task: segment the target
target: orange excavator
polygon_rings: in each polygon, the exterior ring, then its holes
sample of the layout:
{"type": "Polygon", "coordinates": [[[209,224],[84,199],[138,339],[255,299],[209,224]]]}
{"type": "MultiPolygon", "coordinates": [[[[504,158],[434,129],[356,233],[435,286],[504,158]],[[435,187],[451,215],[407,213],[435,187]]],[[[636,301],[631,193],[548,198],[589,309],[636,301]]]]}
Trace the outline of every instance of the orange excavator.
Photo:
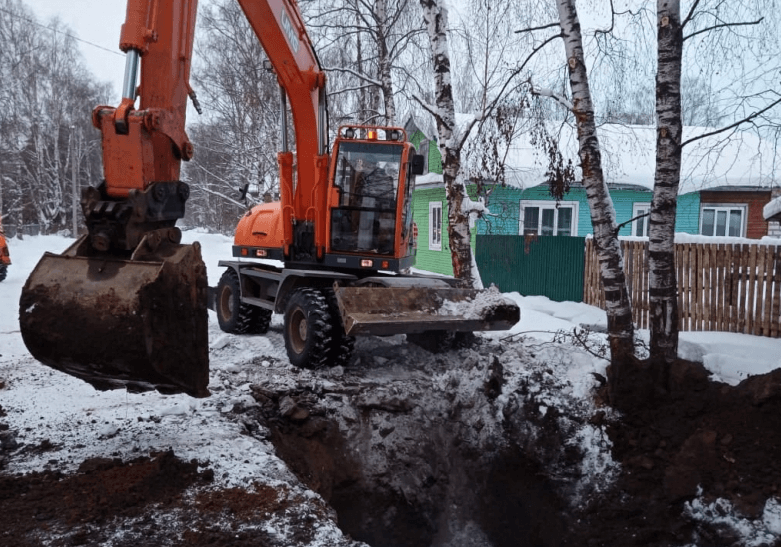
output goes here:
{"type": "Polygon", "coordinates": [[[208,302],[210,296],[222,330],[234,333],[264,333],[274,312],[284,314],[284,341],[292,364],[310,369],[345,362],[352,350],[355,335],[407,335],[442,339],[455,332],[508,328],[520,319],[517,305],[493,294],[458,287],[454,280],[403,274],[415,261],[411,204],[415,175],[422,173],[424,163],[400,127],[340,126],[329,154],[325,75],[320,66],[295,0],[238,0],[267,55],[280,85],[280,120],[282,149],[278,154],[280,202],[256,206],[238,222],[232,259],[219,262],[226,269],[216,289],[209,289],[199,244],[183,245],[176,221],[183,216],[190,187],[180,180],[180,163],[193,157],[194,149],[184,129],[188,96],[201,109],[188,82],[197,8],[197,0],[129,0],[119,48],[127,54],[122,103],[118,107],[100,106],[93,111],[93,124],[101,131],[105,182],[82,193],[81,203],[89,232],[59,256],[47,252],[26,281],[20,300],[20,325],[23,338],[32,355],[47,365],[87,381],[98,389],[126,388],[130,391],[182,392],[198,397],[208,395],[208,302]],[[287,111],[291,111],[295,140],[295,155],[289,145],[287,111]]]}

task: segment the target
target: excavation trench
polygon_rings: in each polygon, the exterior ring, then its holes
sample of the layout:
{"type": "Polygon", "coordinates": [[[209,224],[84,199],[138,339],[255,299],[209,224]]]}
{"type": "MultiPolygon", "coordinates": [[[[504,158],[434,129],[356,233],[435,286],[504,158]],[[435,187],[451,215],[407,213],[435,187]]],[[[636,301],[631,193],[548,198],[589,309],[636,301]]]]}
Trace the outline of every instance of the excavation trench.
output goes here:
{"type": "Polygon", "coordinates": [[[438,360],[422,350],[412,356],[429,359],[412,370],[380,358],[384,368],[354,369],[319,385],[276,391],[254,385],[253,392],[263,415],[257,420],[267,426],[277,453],[304,483],[322,496],[338,514],[338,525],[346,534],[371,546],[450,546],[501,547],[565,545],[567,510],[537,462],[518,439],[517,428],[509,426],[496,402],[503,386],[502,367],[496,356],[465,350],[455,371],[451,361],[438,360]]]}
{"type": "MultiPolygon", "coordinates": [[[[272,426],[272,439],[278,454],[307,485],[321,495],[338,514],[338,526],[347,534],[374,547],[425,546],[458,545],[504,547],[562,545],[562,532],[566,528],[559,501],[535,464],[523,456],[518,449],[506,448],[487,454],[478,454],[464,447],[457,436],[450,437],[444,429],[433,431],[419,430],[419,436],[405,439],[400,446],[392,447],[380,454],[367,454],[350,446],[350,439],[370,437],[374,432],[362,430],[371,426],[371,419],[354,423],[355,430],[342,432],[336,423],[325,418],[314,418],[298,426],[288,424],[272,426]],[[398,460],[386,462],[395,453],[398,460]]],[[[393,418],[386,420],[387,431],[393,427],[393,418]]]]}

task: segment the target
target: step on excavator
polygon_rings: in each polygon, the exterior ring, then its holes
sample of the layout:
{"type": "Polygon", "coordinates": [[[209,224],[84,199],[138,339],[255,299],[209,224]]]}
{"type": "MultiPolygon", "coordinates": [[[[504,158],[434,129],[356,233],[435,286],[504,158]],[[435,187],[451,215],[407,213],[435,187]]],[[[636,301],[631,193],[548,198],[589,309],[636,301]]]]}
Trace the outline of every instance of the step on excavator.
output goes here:
{"type": "Polygon", "coordinates": [[[416,175],[423,173],[424,163],[400,127],[342,126],[329,148],[325,78],[295,0],[237,0],[270,61],[280,86],[279,202],[256,205],[239,220],[231,259],[218,263],[225,268],[217,288],[209,289],[199,244],[183,245],[176,221],[184,215],[189,186],[180,180],[180,162],[192,159],[194,150],[184,129],[188,96],[200,112],[200,106],[188,82],[197,10],[197,0],[128,0],[126,20],[121,30],[120,49],[127,55],[122,99],[118,107],[98,106],[93,111],[93,125],[102,132],[104,183],[84,191],[80,200],[88,231],[61,255],[46,253],[28,278],[20,299],[20,327],[25,344],[36,359],[102,389],[125,388],[132,392],[186,393],[195,397],[208,396],[208,304],[210,300],[222,330],[233,333],[265,333],[273,313],[284,314],[284,342],[291,364],[310,369],[347,362],[356,336],[406,334],[411,338],[448,341],[461,332],[508,329],[519,320],[519,306],[495,292],[461,288],[454,279],[404,274],[415,262],[411,199],[416,175]],[[296,154],[289,145],[287,112],[292,113],[296,154]]]}

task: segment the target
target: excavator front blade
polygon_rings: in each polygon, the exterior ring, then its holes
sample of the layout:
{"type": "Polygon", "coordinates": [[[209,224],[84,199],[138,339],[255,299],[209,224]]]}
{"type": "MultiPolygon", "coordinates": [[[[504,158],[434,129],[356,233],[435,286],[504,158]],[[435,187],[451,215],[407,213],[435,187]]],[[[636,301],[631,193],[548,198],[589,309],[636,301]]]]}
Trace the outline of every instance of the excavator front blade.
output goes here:
{"type": "Polygon", "coordinates": [[[46,365],[81,379],[102,390],[126,387],[131,392],[157,390],[166,394],[183,392],[195,397],[208,396],[208,321],[206,303],[207,281],[199,245],[161,245],[156,251],[123,259],[88,252],[87,241],[83,237],[61,255],[46,253],[34,269],[23,288],[20,300],[20,326],[23,340],[33,356],[46,365]]]}
{"type": "Polygon", "coordinates": [[[462,332],[509,329],[520,320],[520,310],[517,304],[503,296],[496,289],[480,290],[454,288],[445,283],[423,283],[413,278],[401,278],[395,282],[391,281],[385,282],[385,286],[361,287],[336,287],[335,292],[347,335],[388,335],[421,333],[429,331],[441,331],[462,332]]]}

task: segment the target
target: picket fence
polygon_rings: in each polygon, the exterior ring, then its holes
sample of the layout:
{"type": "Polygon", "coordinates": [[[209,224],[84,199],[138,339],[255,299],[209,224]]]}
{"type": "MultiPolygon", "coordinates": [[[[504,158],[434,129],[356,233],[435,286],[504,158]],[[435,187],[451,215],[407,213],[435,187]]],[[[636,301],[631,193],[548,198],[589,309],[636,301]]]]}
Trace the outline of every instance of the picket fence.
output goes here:
{"type": "MultiPolygon", "coordinates": [[[[676,243],[675,253],[678,288],[679,326],[681,331],[722,331],[758,335],[777,338],[781,332],[781,247],[767,244],[713,243],[676,243]]],[[[622,241],[624,264],[628,288],[633,306],[633,318],[637,328],[649,328],[648,288],[649,284],[648,241],[622,241]]],[[[583,302],[604,308],[604,298],[597,259],[592,239],[587,239],[586,243],[583,302]]]]}

